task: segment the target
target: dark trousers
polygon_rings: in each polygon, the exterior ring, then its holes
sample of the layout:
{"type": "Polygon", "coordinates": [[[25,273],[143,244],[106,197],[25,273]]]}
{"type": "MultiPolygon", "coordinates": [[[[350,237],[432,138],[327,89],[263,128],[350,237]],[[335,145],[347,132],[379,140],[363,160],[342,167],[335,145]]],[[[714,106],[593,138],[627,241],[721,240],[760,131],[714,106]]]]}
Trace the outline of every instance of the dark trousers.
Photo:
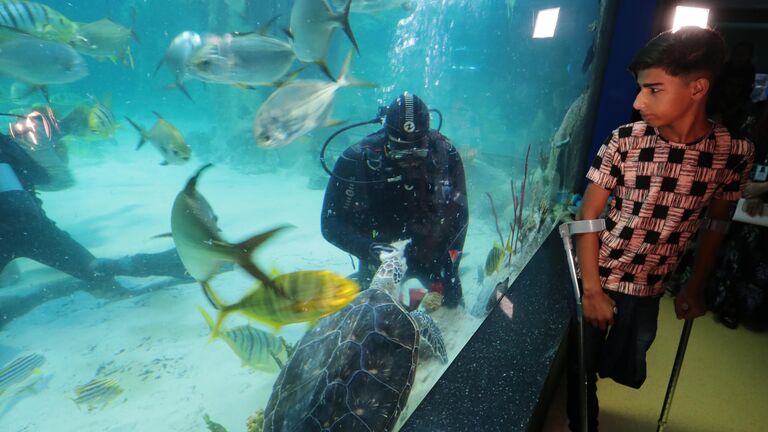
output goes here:
{"type": "MultiPolygon", "coordinates": [[[[615,301],[618,312],[614,319],[614,325],[604,332],[584,321],[584,341],[585,369],[587,381],[587,412],[589,432],[597,431],[599,408],[596,383],[598,374],[604,378],[611,378],[618,383],[639,389],[646,377],[646,353],[655,339],[660,297],[639,297],[608,291],[608,295],[615,301]]],[[[581,377],[579,369],[577,327],[574,319],[570,328],[568,352],[567,387],[567,410],[571,431],[580,431],[581,417],[579,398],[581,377]]]]}
{"type": "Polygon", "coordinates": [[[100,278],[88,267],[95,257],[88,250],[76,241],[46,216],[39,203],[33,195],[25,191],[10,191],[0,193],[0,271],[14,258],[25,257],[62,271],[81,280],[94,281],[100,278]]]}

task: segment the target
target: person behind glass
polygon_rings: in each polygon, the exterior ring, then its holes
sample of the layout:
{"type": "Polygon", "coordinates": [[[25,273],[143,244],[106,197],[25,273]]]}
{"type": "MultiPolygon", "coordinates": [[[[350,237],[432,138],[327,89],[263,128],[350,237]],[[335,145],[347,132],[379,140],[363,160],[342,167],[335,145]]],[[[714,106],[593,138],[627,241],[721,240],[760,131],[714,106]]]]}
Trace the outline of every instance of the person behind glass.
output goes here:
{"type": "Polygon", "coordinates": [[[50,180],[49,173],[26,151],[22,145],[4,134],[0,134],[0,272],[15,258],[24,257],[57,269],[84,281],[95,283],[92,287],[98,290],[106,288],[118,290],[123,289],[113,280],[116,275],[137,276],[163,275],[181,278],[189,278],[175,249],[156,254],[140,254],[117,259],[97,258],[47,217],[42,207],[42,202],[36,195],[35,185],[47,184],[50,180]]]}
{"type": "Polygon", "coordinates": [[[462,288],[458,270],[468,219],[467,197],[463,164],[457,151],[445,136],[430,127],[430,114],[426,105],[419,97],[406,92],[395,99],[388,107],[383,128],[346,149],[337,161],[326,189],[321,218],[322,233],[326,240],[359,259],[358,280],[366,289],[379,263],[378,252],[389,243],[402,239],[412,239],[406,251],[408,271],[406,277],[416,277],[431,291],[443,294],[443,305],[455,309],[462,301],[462,288]]]}
{"type": "MultiPolygon", "coordinates": [[[[689,240],[700,229],[698,246],[692,275],[674,300],[675,313],[679,319],[692,319],[706,314],[701,293],[730,219],[730,205],[739,198],[748,178],[754,153],[751,142],[708,120],[705,109],[709,90],[723,63],[725,46],[719,34],[710,29],[684,27],[675,32],[667,31],[653,38],[635,56],[629,66],[640,88],[633,105],[644,120],[619,127],[607,138],[587,173],[588,184],[577,218],[583,220],[598,219],[612,194],[605,230],[599,233],[581,234],[575,238],[582,277],[585,357],[588,388],[588,422],[591,430],[597,430],[598,404],[596,389],[597,374],[638,389],[646,379],[646,354],[656,335],[659,301],[664,291],[662,284],[669,276],[689,240]]],[[[580,429],[579,394],[579,377],[576,342],[571,337],[568,388],[568,413],[572,430],[580,429]]]]}

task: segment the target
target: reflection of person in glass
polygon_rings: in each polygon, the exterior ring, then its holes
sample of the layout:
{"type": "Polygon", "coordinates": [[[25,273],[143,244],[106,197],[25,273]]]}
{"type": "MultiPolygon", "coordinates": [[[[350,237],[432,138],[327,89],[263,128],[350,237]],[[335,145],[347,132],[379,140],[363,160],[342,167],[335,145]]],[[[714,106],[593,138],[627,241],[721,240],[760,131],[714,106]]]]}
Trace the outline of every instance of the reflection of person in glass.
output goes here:
{"type": "Polygon", "coordinates": [[[468,218],[466,187],[463,164],[458,153],[446,137],[430,127],[429,109],[418,97],[406,92],[395,99],[387,109],[384,128],[349,147],[337,161],[326,190],[322,214],[322,233],[329,242],[357,257],[360,262],[358,279],[363,287],[367,287],[378,265],[378,251],[387,244],[397,240],[410,238],[412,242],[406,251],[408,270],[406,277],[417,277],[430,291],[443,294],[444,305],[453,308],[461,303],[462,291],[458,268],[465,237],[468,218]]]}

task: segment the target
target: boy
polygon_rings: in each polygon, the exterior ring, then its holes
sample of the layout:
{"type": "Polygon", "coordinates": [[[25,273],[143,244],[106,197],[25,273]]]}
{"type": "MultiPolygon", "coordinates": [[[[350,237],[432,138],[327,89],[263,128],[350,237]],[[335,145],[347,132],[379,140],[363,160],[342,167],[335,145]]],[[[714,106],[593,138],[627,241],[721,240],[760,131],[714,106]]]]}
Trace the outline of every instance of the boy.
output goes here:
{"type": "MultiPolygon", "coordinates": [[[[666,280],[691,237],[701,227],[698,251],[692,276],[675,300],[675,311],[678,319],[692,319],[705,314],[702,291],[708,270],[714,266],[717,251],[730,218],[730,204],[739,198],[751,168],[753,149],[749,141],[730,134],[727,129],[708,120],[705,107],[711,84],[722,66],[725,54],[724,40],[711,29],[685,27],[675,32],[665,32],[655,37],[636,54],[629,67],[641,88],[633,105],[644,120],[620,127],[605,141],[587,175],[591,182],[586,190],[578,217],[585,220],[599,218],[610,195],[614,195],[603,232],[580,235],[577,239],[577,252],[582,273],[585,361],[588,380],[588,417],[590,430],[597,430],[598,405],[596,391],[596,373],[638,389],[646,377],[645,355],[655,337],[659,303],[666,280]]],[[[579,429],[578,368],[574,356],[569,365],[568,411],[572,430],[579,429]]]]}

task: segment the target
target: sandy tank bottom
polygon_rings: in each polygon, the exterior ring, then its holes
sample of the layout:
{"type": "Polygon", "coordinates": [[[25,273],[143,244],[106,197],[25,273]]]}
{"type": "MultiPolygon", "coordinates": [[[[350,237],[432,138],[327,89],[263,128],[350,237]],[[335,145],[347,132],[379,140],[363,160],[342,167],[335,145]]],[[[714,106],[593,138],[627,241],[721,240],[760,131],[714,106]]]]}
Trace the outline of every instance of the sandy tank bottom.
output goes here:
{"type": "MultiPolygon", "coordinates": [[[[182,283],[120,300],[101,299],[81,291],[46,302],[5,326],[0,333],[0,352],[4,361],[32,352],[46,356],[41,388],[0,406],[0,431],[159,431],[178,430],[205,431],[204,413],[233,432],[245,430],[246,419],[267,402],[276,375],[246,368],[223,341],[209,342],[209,330],[196,306],[209,307],[197,283],[182,283]],[[124,392],[99,411],[77,406],[73,401],[75,388],[106,372],[117,379],[124,392]]],[[[119,155],[103,161],[72,161],[77,183],[71,190],[43,194],[44,207],[50,217],[98,256],[120,256],[133,253],[160,251],[172,246],[169,240],[151,238],[170,230],[170,206],[177,192],[201,163],[193,160],[184,167],[156,167],[156,155],[126,152],[123,158],[119,155]]],[[[224,237],[235,241],[278,224],[290,223],[295,227],[263,246],[254,256],[262,266],[286,272],[303,269],[328,269],[343,274],[353,273],[349,256],[326,242],[320,234],[319,217],[323,191],[306,189],[307,178],[290,171],[247,176],[218,165],[204,174],[198,186],[216,211],[224,237]]],[[[434,316],[445,337],[449,354],[452,359],[482,321],[468,314],[475,300],[477,286],[473,270],[464,281],[466,309],[436,311],[434,316]]],[[[420,363],[411,395],[400,424],[427,394],[446,366],[431,360],[420,363]]],[[[235,301],[253,284],[248,275],[238,269],[218,276],[213,285],[226,301],[235,301]]],[[[466,249],[470,254],[463,264],[475,269],[485,258],[492,232],[470,226],[466,249]]],[[[168,280],[164,278],[119,278],[125,285],[137,290],[168,280]]],[[[307,326],[299,324],[286,327],[280,332],[291,344],[299,339],[307,326]]],[[[234,315],[224,323],[227,328],[248,322],[234,315]]],[[[37,271],[28,274],[50,275],[51,271],[37,271]]],[[[13,295],[11,287],[0,295],[13,295]]]]}

